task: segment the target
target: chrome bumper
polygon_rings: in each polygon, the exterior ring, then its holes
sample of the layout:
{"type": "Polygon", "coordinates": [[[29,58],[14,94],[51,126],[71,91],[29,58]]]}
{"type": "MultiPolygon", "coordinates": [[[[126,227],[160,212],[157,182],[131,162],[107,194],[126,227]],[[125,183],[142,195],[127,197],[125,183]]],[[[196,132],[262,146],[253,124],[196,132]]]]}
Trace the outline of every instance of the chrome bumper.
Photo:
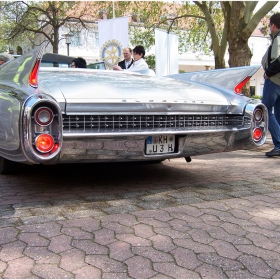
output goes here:
{"type": "Polygon", "coordinates": [[[142,161],[171,159],[172,158],[188,157],[196,155],[206,154],[244,149],[251,149],[257,147],[251,136],[251,128],[242,130],[204,133],[195,133],[182,135],[178,135],[177,138],[178,152],[176,153],[153,155],[149,155],[145,154],[145,142],[147,135],[143,136],[138,135],[134,136],[107,138],[75,138],[64,138],[64,140],[59,159],[59,163],[90,162],[128,161],[142,161]]]}

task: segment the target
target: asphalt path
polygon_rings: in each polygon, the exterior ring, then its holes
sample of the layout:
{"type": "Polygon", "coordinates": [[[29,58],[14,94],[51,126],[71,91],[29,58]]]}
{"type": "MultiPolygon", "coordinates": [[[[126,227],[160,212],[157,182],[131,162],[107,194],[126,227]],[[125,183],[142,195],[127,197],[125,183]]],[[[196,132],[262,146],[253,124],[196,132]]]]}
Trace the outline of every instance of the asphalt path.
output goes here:
{"type": "Polygon", "coordinates": [[[280,279],[280,158],[265,158],[264,153],[272,148],[271,139],[261,148],[252,151],[238,151],[193,157],[191,163],[186,163],[184,159],[176,159],[156,164],[146,163],[122,163],[51,166],[26,166],[21,173],[11,176],[0,175],[0,277],[5,279],[26,278],[89,278],[122,278],[178,278],[233,278],[257,278],[280,279]]]}

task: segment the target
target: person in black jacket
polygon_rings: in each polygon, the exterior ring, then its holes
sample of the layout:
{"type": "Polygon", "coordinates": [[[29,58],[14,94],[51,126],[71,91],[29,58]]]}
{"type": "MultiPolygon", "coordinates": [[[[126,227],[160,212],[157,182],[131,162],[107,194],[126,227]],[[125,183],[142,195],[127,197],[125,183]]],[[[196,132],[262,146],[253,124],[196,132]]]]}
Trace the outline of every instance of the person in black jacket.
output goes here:
{"type": "Polygon", "coordinates": [[[276,13],[270,17],[270,21],[269,26],[271,34],[271,43],[262,59],[262,65],[264,69],[264,86],[263,90],[262,103],[267,107],[268,115],[268,129],[271,135],[274,147],[271,151],[265,153],[266,157],[280,156],[280,13],[276,13]]]}
{"type": "Polygon", "coordinates": [[[87,64],[84,58],[80,57],[73,59],[72,63],[71,64],[71,68],[87,68],[87,64]]]}
{"type": "Polygon", "coordinates": [[[126,48],[122,50],[124,51],[123,52],[124,60],[119,62],[118,65],[119,66],[123,69],[127,69],[133,64],[132,53],[132,49],[130,48],[126,48]]]}

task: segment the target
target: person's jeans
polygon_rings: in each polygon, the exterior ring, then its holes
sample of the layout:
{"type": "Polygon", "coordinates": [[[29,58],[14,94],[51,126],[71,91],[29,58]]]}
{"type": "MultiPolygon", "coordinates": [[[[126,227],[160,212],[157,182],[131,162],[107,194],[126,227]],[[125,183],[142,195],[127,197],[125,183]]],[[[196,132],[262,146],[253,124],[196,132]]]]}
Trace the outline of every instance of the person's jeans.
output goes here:
{"type": "Polygon", "coordinates": [[[265,79],[265,81],[263,91],[262,103],[267,107],[268,111],[268,129],[271,134],[273,143],[275,147],[280,149],[280,86],[274,83],[268,79],[265,79]]]}

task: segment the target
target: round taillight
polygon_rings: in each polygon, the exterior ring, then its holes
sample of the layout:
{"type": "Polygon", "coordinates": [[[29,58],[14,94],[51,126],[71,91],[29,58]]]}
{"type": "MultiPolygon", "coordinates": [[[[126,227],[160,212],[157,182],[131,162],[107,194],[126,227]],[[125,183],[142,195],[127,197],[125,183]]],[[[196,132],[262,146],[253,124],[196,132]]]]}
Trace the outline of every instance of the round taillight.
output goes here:
{"type": "Polygon", "coordinates": [[[259,122],[260,121],[263,119],[263,111],[260,109],[256,109],[254,113],[254,120],[259,122]]]}
{"type": "Polygon", "coordinates": [[[258,140],[262,139],[263,135],[263,132],[261,128],[255,128],[253,131],[253,137],[255,141],[260,141],[258,140]]]}
{"type": "Polygon", "coordinates": [[[54,140],[52,136],[48,134],[40,134],[35,140],[35,145],[38,151],[42,152],[43,153],[47,153],[53,149],[55,142],[54,144],[54,140]]]}
{"type": "Polygon", "coordinates": [[[53,111],[46,107],[41,107],[35,111],[35,116],[34,114],[35,120],[38,124],[42,126],[46,126],[52,123],[53,119],[53,111]]]}

